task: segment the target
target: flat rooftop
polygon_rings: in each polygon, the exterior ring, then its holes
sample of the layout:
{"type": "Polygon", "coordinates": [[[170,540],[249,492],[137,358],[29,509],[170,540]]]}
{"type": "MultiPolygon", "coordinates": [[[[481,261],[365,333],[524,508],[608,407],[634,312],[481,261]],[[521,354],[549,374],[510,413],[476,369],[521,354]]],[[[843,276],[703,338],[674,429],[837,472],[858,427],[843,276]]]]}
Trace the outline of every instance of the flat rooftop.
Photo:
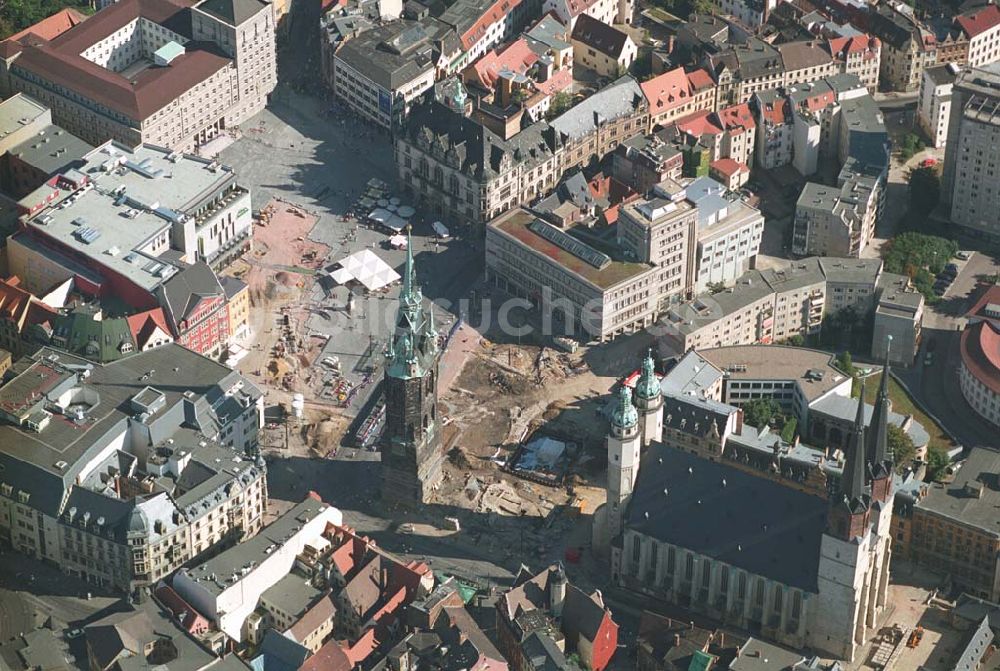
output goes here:
{"type": "Polygon", "coordinates": [[[150,145],[141,145],[133,151],[112,141],[84,155],[78,172],[93,185],[62,193],[53,205],[33,216],[29,224],[35,234],[51,238],[102,265],[110,268],[150,292],[177,271],[173,265],[158,260],[153,250],[156,239],[166,234],[169,240],[171,228],[214,198],[235,179],[232,169],[195,156],[176,153],[150,145]]]}
{"type": "Polygon", "coordinates": [[[50,124],[29,139],[9,149],[10,155],[48,175],[54,175],[94,150],[93,146],[58,126],[50,124]]]}
{"type": "Polygon", "coordinates": [[[232,576],[241,574],[242,569],[252,563],[258,567],[275,548],[282,545],[307,523],[331,506],[321,501],[308,497],[269,525],[264,528],[255,536],[209,559],[201,564],[188,569],[189,577],[198,582],[206,589],[218,595],[233,584],[232,576]]]}
{"type": "Polygon", "coordinates": [[[811,401],[825,394],[845,380],[847,376],[832,366],[833,354],[805,348],[776,345],[740,345],[736,346],[699,350],[699,354],[718,369],[728,373],[728,380],[777,381],[797,381],[806,399],[811,401]],[[809,371],[822,371],[822,380],[817,375],[807,376],[809,371]]]}
{"type": "Polygon", "coordinates": [[[769,297],[773,298],[774,292],[759,270],[751,270],[740,277],[734,286],[715,294],[698,296],[693,300],[671,309],[664,317],[669,323],[670,327],[686,335],[692,334],[724,317],[728,316],[769,297]]]}
{"type": "Polygon", "coordinates": [[[978,529],[994,536],[1000,537],[1000,516],[996,515],[1000,503],[1000,452],[984,448],[974,448],[950,484],[937,483],[930,486],[928,494],[916,505],[920,508],[955,521],[978,529]]]}
{"type": "Polygon", "coordinates": [[[261,599],[267,601],[283,612],[288,614],[297,619],[304,615],[311,605],[322,596],[323,592],[317,588],[304,576],[294,572],[286,575],[273,585],[262,593],[261,599]]]}
{"type": "Polygon", "coordinates": [[[570,273],[602,290],[607,290],[651,270],[652,266],[647,264],[613,261],[600,269],[576,255],[557,245],[531,230],[530,225],[540,218],[525,209],[517,208],[489,223],[489,226],[516,241],[536,254],[544,257],[555,263],[570,273]]]}
{"type": "Polygon", "coordinates": [[[40,117],[48,113],[48,108],[25,95],[20,93],[0,102],[0,141],[2,141],[6,136],[19,130],[25,126],[30,124],[40,117]]]}

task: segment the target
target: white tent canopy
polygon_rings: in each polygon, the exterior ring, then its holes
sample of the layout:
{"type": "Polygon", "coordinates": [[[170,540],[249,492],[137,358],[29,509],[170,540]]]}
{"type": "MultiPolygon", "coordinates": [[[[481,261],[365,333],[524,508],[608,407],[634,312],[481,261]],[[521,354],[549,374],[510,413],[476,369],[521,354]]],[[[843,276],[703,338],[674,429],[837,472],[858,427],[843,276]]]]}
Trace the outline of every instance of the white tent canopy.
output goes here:
{"type": "Polygon", "coordinates": [[[353,280],[360,282],[369,290],[378,290],[399,280],[400,276],[395,270],[369,249],[365,249],[352,254],[338,262],[341,267],[332,271],[331,276],[338,284],[345,284],[353,280]]]}

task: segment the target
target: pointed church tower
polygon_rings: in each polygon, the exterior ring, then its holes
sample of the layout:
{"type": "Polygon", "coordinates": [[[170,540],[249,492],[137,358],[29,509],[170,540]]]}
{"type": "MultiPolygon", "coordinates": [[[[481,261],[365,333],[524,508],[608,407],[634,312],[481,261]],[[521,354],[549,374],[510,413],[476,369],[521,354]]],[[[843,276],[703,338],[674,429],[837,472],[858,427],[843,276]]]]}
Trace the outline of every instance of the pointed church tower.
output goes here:
{"type": "Polygon", "coordinates": [[[416,285],[412,251],[412,241],[408,233],[407,255],[394,336],[387,349],[383,384],[386,410],[386,425],[381,444],[383,499],[411,504],[427,502],[431,493],[441,481],[443,454],[440,439],[440,429],[436,415],[438,374],[440,353],[431,308],[425,309],[420,288],[416,285]]]}
{"type": "Polygon", "coordinates": [[[641,374],[635,385],[635,403],[639,416],[639,429],[642,448],[648,447],[653,441],[662,441],[663,427],[663,400],[661,387],[655,371],[651,349],[644,360],[641,374]]]}
{"type": "Polygon", "coordinates": [[[866,452],[864,410],[864,381],[858,402],[856,416],[845,457],[845,462],[838,495],[832,498],[828,516],[828,533],[844,540],[851,540],[864,534],[867,529],[869,520],[870,498],[866,491],[868,468],[866,452]]]}
{"type": "Polygon", "coordinates": [[[639,415],[632,403],[631,391],[622,384],[615,409],[612,414],[611,429],[607,439],[608,459],[607,511],[609,538],[614,540],[623,530],[625,512],[633,490],[639,468],[640,448],[639,415]]]}
{"type": "Polygon", "coordinates": [[[890,367],[889,356],[892,336],[889,335],[884,365],[881,377],[878,395],[875,402],[867,436],[866,454],[871,481],[871,495],[873,500],[882,503],[886,502],[892,495],[893,458],[888,449],[888,424],[891,407],[888,391],[888,383],[890,367]]]}
{"type": "Polygon", "coordinates": [[[821,538],[820,555],[817,573],[818,597],[809,607],[807,642],[815,648],[840,659],[853,661],[858,649],[878,627],[878,615],[884,606],[888,581],[889,551],[888,521],[891,516],[892,499],[885,505],[873,506],[868,490],[870,470],[866,450],[864,384],[847,448],[845,462],[838,493],[830,498],[826,530],[821,538]],[[876,516],[873,524],[873,510],[876,516]]]}

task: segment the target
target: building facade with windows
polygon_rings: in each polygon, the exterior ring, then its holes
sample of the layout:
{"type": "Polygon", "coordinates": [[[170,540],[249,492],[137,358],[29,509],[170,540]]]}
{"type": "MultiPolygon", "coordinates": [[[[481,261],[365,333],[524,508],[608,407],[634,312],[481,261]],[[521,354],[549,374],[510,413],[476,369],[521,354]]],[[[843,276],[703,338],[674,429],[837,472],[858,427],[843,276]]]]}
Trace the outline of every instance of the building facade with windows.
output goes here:
{"type": "Polygon", "coordinates": [[[125,592],[157,581],[194,557],[259,532],[268,503],[264,463],[256,457],[264,395],[238,373],[178,345],[170,344],[102,365],[46,347],[19,363],[20,372],[0,389],[0,538],[5,545],[94,584],[125,592]]]}
{"type": "Polygon", "coordinates": [[[0,78],[11,90],[25,92],[51,108],[54,122],[95,146],[112,138],[129,146],[150,143],[179,150],[190,150],[262,110],[277,83],[276,68],[275,25],[272,5],[261,0],[203,0],[193,7],[170,0],[124,0],[49,40],[10,39],[4,42],[4,55],[0,60],[0,78]]]}

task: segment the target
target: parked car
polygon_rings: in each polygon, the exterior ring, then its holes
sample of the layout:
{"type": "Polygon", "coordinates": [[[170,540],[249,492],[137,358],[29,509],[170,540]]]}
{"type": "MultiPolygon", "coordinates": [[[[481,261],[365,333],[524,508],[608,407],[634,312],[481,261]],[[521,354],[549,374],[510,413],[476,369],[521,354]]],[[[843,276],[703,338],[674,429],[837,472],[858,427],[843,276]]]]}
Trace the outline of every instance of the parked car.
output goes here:
{"type": "Polygon", "coordinates": [[[927,158],[922,161],[920,165],[925,168],[932,167],[937,164],[937,160],[934,158],[927,158]]]}
{"type": "Polygon", "coordinates": [[[967,260],[971,258],[972,254],[971,252],[965,251],[960,251],[955,255],[961,260],[967,260]]]}
{"type": "Polygon", "coordinates": [[[65,637],[71,640],[79,637],[83,635],[84,631],[80,628],[76,628],[69,630],[65,633],[65,637]]]}
{"type": "Polygon", "coordinates": [[[956,274],[958,273],[958,266],[954,263],[948,263],[945,267],[945,272],[956,274]]]}

